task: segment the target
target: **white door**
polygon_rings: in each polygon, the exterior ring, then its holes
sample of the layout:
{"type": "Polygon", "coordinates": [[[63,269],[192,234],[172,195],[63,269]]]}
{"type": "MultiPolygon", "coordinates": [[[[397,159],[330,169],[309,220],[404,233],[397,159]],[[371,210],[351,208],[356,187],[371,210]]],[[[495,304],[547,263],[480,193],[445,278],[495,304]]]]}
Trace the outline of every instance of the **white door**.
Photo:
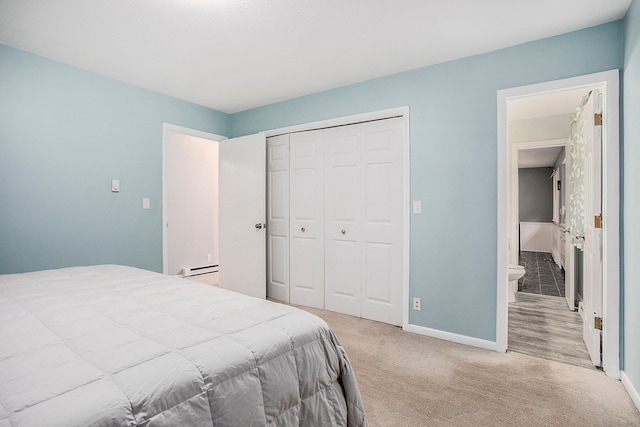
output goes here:
{"type": "Polygon", "coordinates": [[[389,119],[375,122],[336,128],[327,130],[325,140],[326,183],[325,280],[325,305],[327,309],[392,324],[400,325],[402,321],[402,234],[403,226],[402,177],[402,119],[389,119]]]}
{"type": "MultiPolygon", "coordinates": [[[[565,232],[565,261],[564,265],[565,273],[565,299],[570,310],[572,311],[576,311],[575,289],[575,248],[568,228],[565,232]]],[[[567,153],[565,157],[565,178],[566,183],[563,183],[566,189],[570,189],[569,183],[571,167],[571,156],[569,153],[569,148],[567,148],[567,153]]],[[[565,224],[571,224],[571,209],[567,208],[565,212],[565,224]]],[[[569,199],[569,195],[567,194],[565,199],[567,204],[569,199]]]]}
{"type": "Polygon", "coordinates": [[[392,119],[362,124],[363,187],[361,191],[364,201],[362,221],[363,257],[362,317],[391,324],[401,325],[402,315],[402,225],[403,221],[402,166],[402,119],[392,119]]]}
{"type": "MultiPolygon", "coordinates": [[[[575,247],[569,234],[565,232],[565,266],[564,264],[565,272],[565,299],[570,310],[572,311],[576,311],[575,286],[575,263],[576,265],[575,256],[575,247]]],[[[568,212],[567,217],[568,218],[570,214],[568,212]]]]}
{"type": "Polygon", "coordinates": [[[219,243],[220,287],[261,298],[266,298],[266,235],[265,231],[266,197],[266,142],[264,133],[221,141],[219,145],[219,243]]]}
{"type": "Polygon", "coordinates": [[[290,139],[290,297],[290,303],[317,308],[324,308],[324,209],[323,131],[311,131],[291,134],[290,139]]]}
{"type": "Polygon", "coordinates": [[[267,138],[267,185],[268,191],[267,210],[267,296],[285,302],[290,302],[289,257],[289,134],[267,138]]]}
{"type": "Polygon", "coordinates": [[[594,125],[594,115],[601,112],[599,94],[599,90],[594,90],[584,108],[584,125],[583,129],[585,140],[585,162],[584,166],[585,174],[585,188],[584,229],[585,233],[584,246],[584,271],[583,300],[580,305],[580,311],[583,318],[583,336],[592,361],[595,366],[601,366],[601,330],[594,327],[595,318],[602,318],[602,229],[594,226],[596,216],[600,216],[602,212],[601,189],[601,125],[594,125]]]}
{"type": "Polygon", "coordinates": [[[325,174],[326,178],[325,201],[325,307],[329,310],[360,317],[361,310],[362,260],[360,220],[362,213],[363,200],[362,196],[361,139],[361,127],[356,125],[327,129],[325,140],[325,174]]]}

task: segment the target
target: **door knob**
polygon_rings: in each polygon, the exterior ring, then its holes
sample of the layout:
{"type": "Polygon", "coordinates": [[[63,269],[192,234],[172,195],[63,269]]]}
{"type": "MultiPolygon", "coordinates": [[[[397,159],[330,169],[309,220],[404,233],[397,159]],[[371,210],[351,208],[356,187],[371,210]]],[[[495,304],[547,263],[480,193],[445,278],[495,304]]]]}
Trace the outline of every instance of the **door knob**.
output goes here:
{"type": "Polygon", "coordinates": [[[341,234],[345,235],[346,234],[346,230],[344,229],[342,229],[341,232],[341,234]]]}
{"type": "Polygon", "coordinates": [[[263,228],[264,225],[261,223],[257,223],[256,225],[255,223],[255,228],[259,230],[263,228]]]}
{"type": "Polygon", "coordinates": [[[301,229],[301,233],[302,231],[303,233],[306,231],[305,227],[302,227],[301,229]]]}

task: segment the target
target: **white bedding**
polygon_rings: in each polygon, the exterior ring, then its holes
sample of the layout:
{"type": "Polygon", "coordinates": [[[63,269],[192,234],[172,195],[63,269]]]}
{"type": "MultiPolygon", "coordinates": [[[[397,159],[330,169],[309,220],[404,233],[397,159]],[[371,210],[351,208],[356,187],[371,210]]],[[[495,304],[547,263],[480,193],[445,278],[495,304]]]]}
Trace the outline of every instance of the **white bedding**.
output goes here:
{"type": "Polygon", "coordinates": [[[331,330],[321,319],[298,309],[245,296],[207,285],[128,267],[104,265],[0,276],[0,426],[256,426],[260,425],[367,426],[361,398],[346,354],[331,330]]]}

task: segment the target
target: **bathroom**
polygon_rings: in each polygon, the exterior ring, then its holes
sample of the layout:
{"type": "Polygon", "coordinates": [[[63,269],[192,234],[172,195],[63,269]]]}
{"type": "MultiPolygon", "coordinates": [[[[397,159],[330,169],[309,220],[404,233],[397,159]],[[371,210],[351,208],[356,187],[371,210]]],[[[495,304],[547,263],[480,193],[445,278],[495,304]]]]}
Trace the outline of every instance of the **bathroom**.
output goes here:
{"type": "Polygon", "coordinates": [[[565,297],[565,288],[566,238],[566,191],[562,184],[566,184],[565,173],[565,146],[536,149],[519,150],[519,195],[519,265],[524,267],[525,273],[518,281],[518,291],[560,297],[565,297]],[[553,166],[538,166],[549,164],[553,166]]]}
{"type": "Polygon", "coordinates": [[[509,109],[510,174],[510,232],[508,350],[514,351],[591,368],[595,367],[583,338],[584,326],[580,303],[582,299],[582,252],[571,229],[569,210],[574,208],[577,181],[569,176],[574,173],[572,161],[576,156],[574,126],[576,112],[592,91],[582,88],[562,94],[564,98],[547,94],[511,102],[509,109]]]}

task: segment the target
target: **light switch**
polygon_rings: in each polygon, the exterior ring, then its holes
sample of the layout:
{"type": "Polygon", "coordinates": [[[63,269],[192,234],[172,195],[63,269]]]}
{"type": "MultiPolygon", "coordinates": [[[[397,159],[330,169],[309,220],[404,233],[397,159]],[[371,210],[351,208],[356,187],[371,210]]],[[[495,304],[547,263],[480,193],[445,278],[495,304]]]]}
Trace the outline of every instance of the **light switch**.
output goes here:
{"type": "Polygon", "coordinates": [[[148,198],[143,198],[143,209],[150,209],[150,199],[148,198]]]}
{"type": "Polygon", "coordinates": [[[114,192],[119,192],[120,190],[120,181],[117,179],[113,179],[111,182],[111,191],[114,192]]]}
{"type": "Polygon", "coordinates": [[[421,214],[422,212],[422,206],[421,201],[413,201],[413,213],[416,214],[421,214]]]}

